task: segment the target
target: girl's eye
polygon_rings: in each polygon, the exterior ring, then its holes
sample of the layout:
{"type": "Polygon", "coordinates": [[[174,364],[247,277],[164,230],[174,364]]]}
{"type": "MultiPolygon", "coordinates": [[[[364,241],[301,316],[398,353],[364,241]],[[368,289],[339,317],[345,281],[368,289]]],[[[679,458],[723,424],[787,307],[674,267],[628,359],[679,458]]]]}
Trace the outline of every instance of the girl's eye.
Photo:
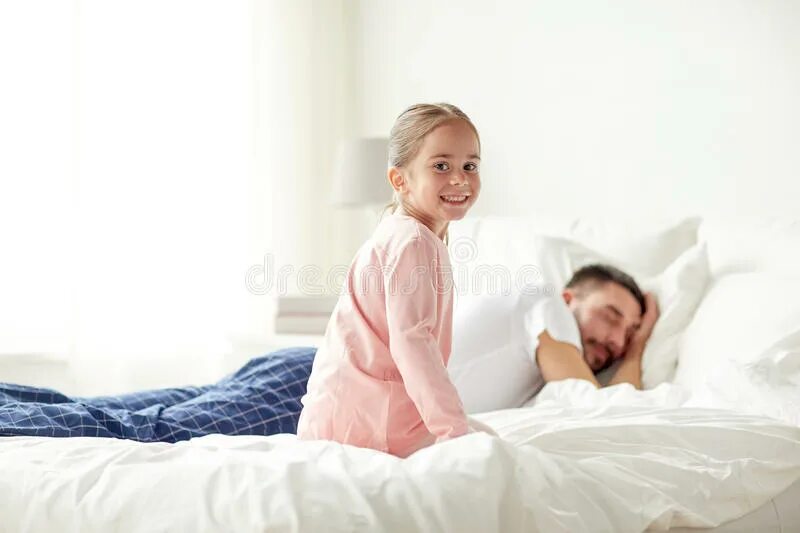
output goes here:
{"type": "Polygon", "coordinates": [[[449,165],[445,162],[434,163],[434,168],[435,168],[440,171],[445,171],[449,170],[449,165]]]}
{"type": "Polygon", "coordinates": [[[463,166],[465,171],[472,172],[477,171],[478,167],[475,163],[468,163],[463,166]]]}

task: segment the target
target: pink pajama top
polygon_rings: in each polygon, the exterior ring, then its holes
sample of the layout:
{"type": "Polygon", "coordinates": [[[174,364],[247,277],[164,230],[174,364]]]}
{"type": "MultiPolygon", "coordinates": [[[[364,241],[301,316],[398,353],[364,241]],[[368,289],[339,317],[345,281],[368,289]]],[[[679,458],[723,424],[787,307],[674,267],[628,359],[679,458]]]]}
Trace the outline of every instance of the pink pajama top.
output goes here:
{"type": "Polygon", "coordinates": [[[298,436],[302,439],[324,439],[378,450],[404,457],[429,444],[468,433],[467,419],[458,394],[448,376],[446,366],[451,350],[453,295],[452,271],[446,246],[429,228],[411,216],[392,214],[381,221],[371,238],[359,250],[349,269],[343,290],[326,329],[325,338],[315,357],[298,425],[298,436]]]}

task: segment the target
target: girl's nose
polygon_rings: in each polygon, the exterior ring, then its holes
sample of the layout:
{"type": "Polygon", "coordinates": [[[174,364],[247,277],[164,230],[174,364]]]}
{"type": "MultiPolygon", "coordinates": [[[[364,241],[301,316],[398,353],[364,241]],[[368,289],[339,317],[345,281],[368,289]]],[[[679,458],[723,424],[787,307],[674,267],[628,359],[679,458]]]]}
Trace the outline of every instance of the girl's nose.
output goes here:
{"type": "Polygon", "coordinates": [[[451,184],[456,185],[467,185],[467,178],[466,174],[462,171],[456,171],[452,173],[451,184]]]}

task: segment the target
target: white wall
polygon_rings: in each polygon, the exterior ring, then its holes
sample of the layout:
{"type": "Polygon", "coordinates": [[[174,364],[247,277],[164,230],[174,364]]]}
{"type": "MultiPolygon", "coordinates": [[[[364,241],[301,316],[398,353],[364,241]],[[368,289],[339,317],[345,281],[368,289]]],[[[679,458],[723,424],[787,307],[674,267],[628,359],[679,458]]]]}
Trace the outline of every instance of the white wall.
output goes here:
{"type": "Polygon", "coordinates": [[[624,210],[646,213],[794,213],[800,186],[800,2],[728,0],[723,1],[621,2],[569,1],[524,2],[360,0],[357,5],[356,80],[359,132],[366,135],[386,135],[396,115],[408,105],[421,101],[449,101],[462,107],[474,120],[482,134],[484,195],[473,211],[477,214],[541,211],[600,212],[624,210]]]}

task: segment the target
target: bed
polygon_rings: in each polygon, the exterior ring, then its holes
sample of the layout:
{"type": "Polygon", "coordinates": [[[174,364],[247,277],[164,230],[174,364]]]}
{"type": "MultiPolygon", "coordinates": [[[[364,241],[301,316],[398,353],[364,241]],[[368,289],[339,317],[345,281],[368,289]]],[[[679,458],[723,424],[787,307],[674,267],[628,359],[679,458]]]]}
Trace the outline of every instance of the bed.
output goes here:
{"type": "Polygon", "coordinates": [[[634,273],[664,304],[662,320],[645,355],[646,392],[624,385],[598,390],[577,379],[550,384],[526,407],[475,415],[498,432],[499,438],[475,433],[425,449],[404,460],[376,452],[327,442],[299,442],[292,434],[236,436],[210,435],[174,443],[152,443],[106,438],[13,437],[0,439],[0,531],[477,531],[645,531],[704,527],[722,531],[800,531],[800,517],[795,504],[800,495],[800,276],[800,221],[721,219],[634,222],[622,220],[488,217],[464,221],[451,228],[450,245],[457,287],[473,279],[480,265],[501,265],[510,272],[526,271],[557,287],[565,273],[579,264],[597,260],[612,261],[634,273]]]}
{"type": "Polygon", "coordinates": [[[547,387],[537,406],[483,414],[479,419],[497,429],[500,439],[477,433],[421,451],[406,460],[364,449],[323,442],[301,442],[288,433],[266,437],[212,435],[176,443],[144,443],[121,439],[16,437],[0,440],[0,514],[4,531],[413,531],[638,531],[676,527],[712,527],[756,511],[800,479],[800,429],[764,417],[699,407],[685,407],[679,392],[665,386],[640,395],[631,388],[608,389],[602,398],[583,381],[564,381],[547,387]]]}

